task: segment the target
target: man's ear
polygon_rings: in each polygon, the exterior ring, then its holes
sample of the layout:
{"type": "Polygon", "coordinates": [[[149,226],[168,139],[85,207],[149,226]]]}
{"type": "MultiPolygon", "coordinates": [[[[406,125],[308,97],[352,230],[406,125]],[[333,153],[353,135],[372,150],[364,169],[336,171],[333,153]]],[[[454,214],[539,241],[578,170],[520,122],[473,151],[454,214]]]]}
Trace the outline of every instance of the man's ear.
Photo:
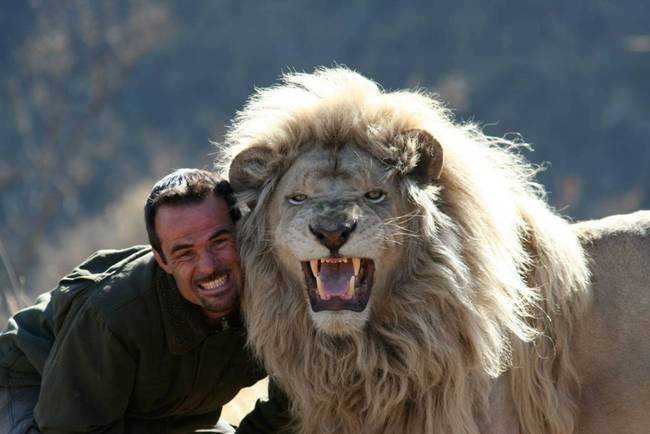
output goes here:
{"type": "Polygon", "coordinates": [[[276,159],[276,152],[267,146],[256,146],[244,150],[237,155],[230,164],[229,173],[229,180],[235,192],[240,192],[246,190],[260,188],[270,175],[270,169],[271,163],[276,159]]]}
{"type": "Polygon", "coordinates": [[[155,259],[158,264],[166,273],[171,274],[172,274],[170,265],[167,263],[165,261],[159,253],[155,248],[152,248],[153,254],[155,259]]]}
{"type": "Polygon", "coordinates": [[[443,170],[444,162],[444,153],[441,145],[431,134],[426,131],[418,129],[413,129],[403,133],[405,141],[414,141],[412,149],[416,149],[418,157],[415,167],[407,174],[421,183],[426,184],[439,180],[443,170]]]}

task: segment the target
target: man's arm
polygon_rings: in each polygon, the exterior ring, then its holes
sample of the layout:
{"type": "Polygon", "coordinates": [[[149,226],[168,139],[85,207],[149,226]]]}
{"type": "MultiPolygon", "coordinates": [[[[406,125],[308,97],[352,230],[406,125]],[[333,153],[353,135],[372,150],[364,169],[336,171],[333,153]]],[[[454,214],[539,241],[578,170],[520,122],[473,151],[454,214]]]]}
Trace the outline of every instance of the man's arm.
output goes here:
{"type": "Polygon", "coordinates": [[[268,401],[258,400],[253,410],[246,416],[242,420],[235,434],[287,434],[292,433],[291,426],[292,421],[289,410],[289,401],[286,395],[270,377],[268,389],[268,401]]]}
{"type": "Polygon", "coordinates": [[[86,304],[78,312],[60,331],[44,368],[40,396],[35,412],[35,418],[43,434],[63,434],[100,432],[114,434],[125,433],[124,414],[126,410],[133,386],[136,369],[135,358],[109,328],[102,315],[92,309],[86,304]]]}

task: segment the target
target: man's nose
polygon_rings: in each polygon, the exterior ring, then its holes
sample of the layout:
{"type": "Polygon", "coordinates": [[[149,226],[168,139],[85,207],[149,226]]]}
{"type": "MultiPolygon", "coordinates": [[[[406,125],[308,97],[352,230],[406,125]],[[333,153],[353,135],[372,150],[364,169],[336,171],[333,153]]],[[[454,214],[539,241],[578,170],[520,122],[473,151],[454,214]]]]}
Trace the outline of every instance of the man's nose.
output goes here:
{"type": "Polygon", "coordinates": [[[207,252],[202,254],[199,258],[198,267],[199,271],[207,273],[212,273],[218,263],[218,259],[212,254],[207,252]]]}

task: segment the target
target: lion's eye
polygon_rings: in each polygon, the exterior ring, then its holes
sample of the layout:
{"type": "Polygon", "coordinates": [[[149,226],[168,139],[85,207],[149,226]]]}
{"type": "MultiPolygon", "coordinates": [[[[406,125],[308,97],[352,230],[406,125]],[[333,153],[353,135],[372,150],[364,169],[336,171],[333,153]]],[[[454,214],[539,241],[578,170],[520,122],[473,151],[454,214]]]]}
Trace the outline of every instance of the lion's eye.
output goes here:
{"type": "Polygon", "coordinates": [[[367,192],[364,196],[372,203],[379,203],[383,201],[385,199],[386,195],[382,190],[372,190],[367,192]]]}
{"type": "Polygon", "coordinates": [[[292,205],[298,205],[303,203],[307,198],[308,197],[304,194],[296,194],[289,197],[288,200],[292,205]]]}

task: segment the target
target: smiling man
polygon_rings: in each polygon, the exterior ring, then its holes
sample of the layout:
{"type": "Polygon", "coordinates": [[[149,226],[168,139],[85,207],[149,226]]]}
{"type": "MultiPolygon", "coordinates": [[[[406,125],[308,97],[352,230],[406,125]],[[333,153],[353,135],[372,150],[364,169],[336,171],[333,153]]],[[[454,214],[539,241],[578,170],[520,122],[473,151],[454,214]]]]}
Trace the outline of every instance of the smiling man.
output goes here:
{"type": "Polygon", "coordinates": [[[191,185],[198,191],[183,191],[181,196],[174,188],[168,190],[164,183],[158,190],[155,187],[145,210],[149,237],[153,250],[153,254],[159,266],[174,278],[180,294],[189,302],[199,306],[206,321],[211,322],[222,319],[236,308],[240,289],[242,284],[242,273],[234,233],[234,222],[239,215],[230,216],[231,212],[238,212],[230,209],[225,198],[231,195],[226,183],[217,184],[217,191],[221,190],[219,196],[213,195],[203,196],[199,183],[191,185]],[[192,222],[191,225],[178,224],[178,222],[192,222]]]}
{"type": "MultiPolygon", "coordinates": [[[[209,172],[195,169],[180,169],[162,179],[155,185],[146,202],[145,221],[151,246],[138,246],[119,251],[107,250],[98,252],[60,281],[56,289],[39,297],[36,305],[18,312],[10,321],[7,331],[0,335],[0,432],[13,434],[34,433],[145,433],[232,432],[232,428],[218,421],[221,409],[242,388],[253,384],[266,375],[245,350],[246,336],[239,314],[239,296],[243,278],[234,231],[234,222],[240,217],[230,185],[209,172]]],[[[237,433],[279,433],[285,402],[274,399],[257,405],[256,410],[245,419],[237,433]]]]}

